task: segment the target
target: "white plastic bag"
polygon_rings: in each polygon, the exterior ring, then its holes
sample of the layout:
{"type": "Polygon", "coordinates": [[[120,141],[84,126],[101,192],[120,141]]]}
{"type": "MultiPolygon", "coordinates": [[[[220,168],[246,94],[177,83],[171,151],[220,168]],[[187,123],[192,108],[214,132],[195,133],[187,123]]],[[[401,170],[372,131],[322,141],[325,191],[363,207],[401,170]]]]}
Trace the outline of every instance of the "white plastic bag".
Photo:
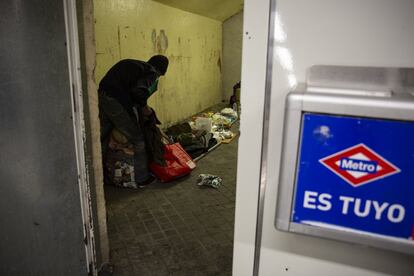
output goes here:
{"type": "Polygon", "coordinates": [[[212,129],[212,120],[211,118],[201,117],[197,117],[195,121],[195,128],[199,130],[204,130],[208,133],[210,133],[212,129]]]}
{"type": "Polygon", "coordinates": [[[225,116],[230,117],[236,119],[238,118],[238,115],[236,111],[231,108],[225,108],[221,110],[221,114],[225,116]]]}

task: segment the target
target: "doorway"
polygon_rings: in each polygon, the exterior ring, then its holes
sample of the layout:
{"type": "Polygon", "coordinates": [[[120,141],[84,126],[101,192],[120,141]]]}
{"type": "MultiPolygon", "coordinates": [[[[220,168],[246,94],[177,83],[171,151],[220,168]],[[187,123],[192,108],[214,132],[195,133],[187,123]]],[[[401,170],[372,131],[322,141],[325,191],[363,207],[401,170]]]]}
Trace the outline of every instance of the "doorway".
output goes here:
{"type": "MultiPolygon", "coordinates": [[[[105,238],[101,231],[106,227],[109,240],[110,262],[113,266],[114,275],[167,275],[175,273],[201,274],[205,273],[231,275],[232,265],[238,134],[239,121],[235,120],[229,129],[234,133],[234,139],[217,147],[197,158],[197,168],[188,176],[169,183],[155,183],[143,189],[127,189],[106,185],[104,198],[97,195],[97,204],[107,216],[107,223],[100,221],[101,244],[105,244],[105,238]],[[216,188],[196,185],[200,174],[211,174],[221,178],[221,185],[216,188]],[[106,209],[101,205],[106,202],[106,209]]],[[[237,1],[233,9],[216,7],[212,15],[200,14],[196,7],[179,7],[171,1],[167,1],[131,0],[116,4],[111,1],[95,1],[93,9],[94,33],[96,44],[96,65],[94,75],[97,84],[111,66],[121,59],[132,58],[146,61],[154,54],[166,55],[170,61],[169,71],[159,84],[157,93],[150,98],[149,105],[153,107],[162,122],[161,129],[167,131],[171,127],[181,123],[195,123],[196,117],[218,115],[225,108],[230,108],[230,97],[238,103],[240,94],[236,84],[240,81],[242,28],[243,14],[241,1],[237,1]],[[232,10],[226,15],[222,14],[222,10],[232,10]]]]}

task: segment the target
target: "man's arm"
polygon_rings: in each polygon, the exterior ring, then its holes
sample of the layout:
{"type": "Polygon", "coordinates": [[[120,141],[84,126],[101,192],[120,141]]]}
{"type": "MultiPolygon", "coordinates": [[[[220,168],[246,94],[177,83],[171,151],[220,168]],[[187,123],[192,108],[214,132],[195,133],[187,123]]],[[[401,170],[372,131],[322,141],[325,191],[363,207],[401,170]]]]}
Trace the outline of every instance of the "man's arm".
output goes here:
{"type": "Polygon", "coordinates": [[[158,80],[157,82],[156,76],[151,75],[147,75],[147,76],[140,79],[136,82],[134,86],[131,90],[131,96],[134,103],[143,107],[147,105],[147,99],[157,90],[157,86],[158,80]]]}
{"type": "Polygon", "coordinates": [[[145,106],[147,106],[148,92],[147,86],[143,84],[138,84],[138,85],[132,88],[131,91],[131,97],[134,104],[140,106],[141,108],[145,106]]]}
{"type": "Polygon", "coordinates": [[[142,106],[142,111],[143,115],[148,117],[149,116],[151,115],[153,111],[151,107],[147,105],[143,107],[142,106]]]}
{"type": "Polygon", "coordinates": [[[144,86],[135,86],[131,91],[131,96],[135,106],[139,109],[140,109],[143,115],[146,116],[150,116],[152,113],[152,108],[148,106],[147,102],[148,96],[148,91],[146,87],[144,86]]]}

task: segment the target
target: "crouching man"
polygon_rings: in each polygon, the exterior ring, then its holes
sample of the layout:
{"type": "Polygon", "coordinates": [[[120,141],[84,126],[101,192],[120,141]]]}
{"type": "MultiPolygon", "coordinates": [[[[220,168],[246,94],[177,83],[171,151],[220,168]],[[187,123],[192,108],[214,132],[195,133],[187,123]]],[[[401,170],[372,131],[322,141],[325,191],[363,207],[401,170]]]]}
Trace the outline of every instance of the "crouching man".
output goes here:
{"type": "Polygon", "coordinates": [[[152,183],[156,180],[150,173],[148,167],[148,162],[143,131],[138,120],[144,120],[143,116],[151,116],[152,110],[147,104],[148,98],[156,91],[159,78],[166,73],[168,66],[168,61],[167,57],[160,55],[155,55],[146,62],[138,60],[127,59],[119,61],[109,70],[100,82],[98,91],[99,97],[99,113],[101,128],[101,139],[103,162],[105,167],[109,138],[114,127],[127,137],[128,141],[133,145],[134,155],[134,165],[135,179],[138,186],[145,186],[152,183]]]}

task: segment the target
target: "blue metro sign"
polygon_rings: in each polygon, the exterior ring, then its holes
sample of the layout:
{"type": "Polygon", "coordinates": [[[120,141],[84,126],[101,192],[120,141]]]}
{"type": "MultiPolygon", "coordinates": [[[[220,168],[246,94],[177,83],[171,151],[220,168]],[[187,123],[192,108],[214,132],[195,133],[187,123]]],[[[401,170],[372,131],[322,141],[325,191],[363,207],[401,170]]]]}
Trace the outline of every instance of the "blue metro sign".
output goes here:
{"type": "Polygon", "coordinates": [[[412,240],[414,235],[414,122],[339,116],[305,113],[303,117],[300,150],[297,165],[296,188],[294,207],[291,220],[297,223],[335,229],[373,234],[412,240]]]}

